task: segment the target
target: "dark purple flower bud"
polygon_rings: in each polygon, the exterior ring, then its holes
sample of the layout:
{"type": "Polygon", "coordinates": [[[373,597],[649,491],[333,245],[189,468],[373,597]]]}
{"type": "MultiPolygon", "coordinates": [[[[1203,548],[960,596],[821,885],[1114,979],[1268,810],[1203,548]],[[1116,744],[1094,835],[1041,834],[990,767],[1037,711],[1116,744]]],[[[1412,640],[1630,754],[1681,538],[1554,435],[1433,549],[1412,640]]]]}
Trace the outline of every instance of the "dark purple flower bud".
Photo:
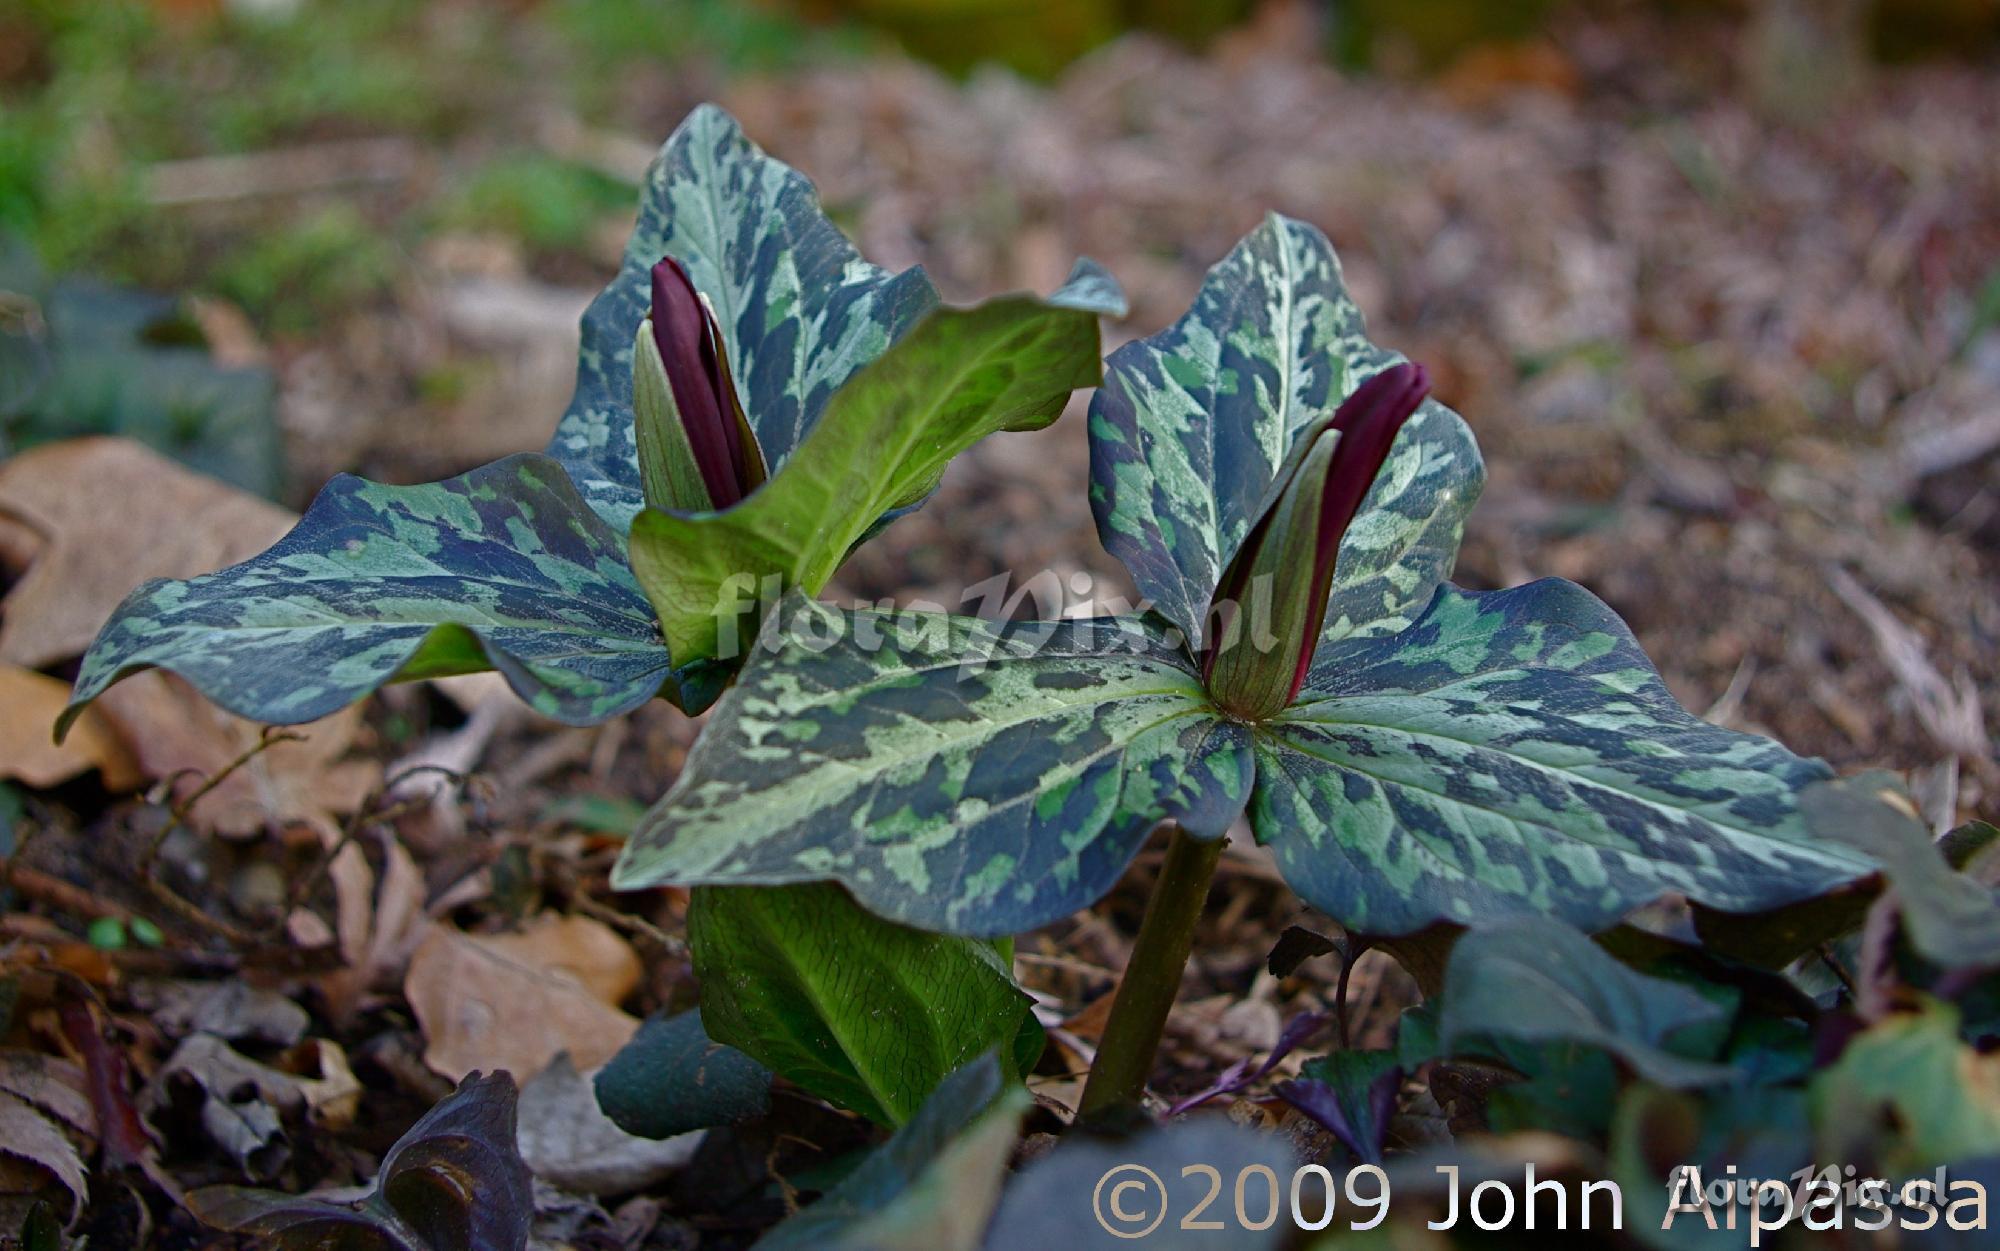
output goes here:
{"type": "Polygon", "coordinates": [[[765,479],[763,459],[736,394],[720,328],[713,313],[678,262],[667,256],[651,269],[652,312],[640,329],[634,352],[634,400],[642,482],[649,505],[687,511],[719,510],[734,505],[765,479]]]}
{"type": "Polygon", "coordinates": [[[1250,721],[1273,716],[1291,703],[1303,683],[1322,630],[1340,543],[1386,460],[1399,430],[1419,408],[1429,388],[1423,367],[1406,362],[1369,377],[1333,414],[1303,432],[1273,483],[1271,500],[1224,572],[1213,601],[1202,663],[1210,693],[1226,711],[1250,721]]]}

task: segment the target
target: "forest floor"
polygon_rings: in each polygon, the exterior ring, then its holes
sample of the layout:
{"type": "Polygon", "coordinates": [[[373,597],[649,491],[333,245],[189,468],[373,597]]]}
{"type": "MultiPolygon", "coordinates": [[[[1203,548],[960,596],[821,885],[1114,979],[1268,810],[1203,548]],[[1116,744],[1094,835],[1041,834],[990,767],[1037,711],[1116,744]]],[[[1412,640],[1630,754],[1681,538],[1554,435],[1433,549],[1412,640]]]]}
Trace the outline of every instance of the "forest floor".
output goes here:
{"type": "MultiPolygon", "coordinates": [[[[895,56],[842,56],[777,73],[642,75],[595,116],[540,97],[452,131],[315,137],[217,166],[193,151],[153,165],[155,211],[210,249],[253,203],[353,203],[360,214],[401,215],[510,126],[564,166],[627,188],[689,105],[715,97],[773,154],[804,170],[872,261],[924,264],[950,299],[1055,286],[1078,254],[1101,260],[1126,284],[1132,313],[1107,331],[1107,349],[1172,322],[1214,260],[1270,210],[1325,228],[1376,339],[1422,362],[1479,437],[1490,475],[1456,578],[1483,588],[1554,574],[1584,583],[1623,614],[1689,709],[1836,764],[1904,769],[1934,825],[1992,810],[2000,782],[1988,729],[2000,716],[2000,68],[1937,63],[1874,70],[1803,106],[1746,70],[1733,30],[1630,19],[1418,82],[1353,77],[1329,68],[1278,5],[1205,55],[1130,36],[1040,86],[994,71],[959,83],[895,56]]],[[[91,983],[111,1011],[105,1027],[149,1088],[166,1172],[183,1186],[256,1174],[291,1190],[348,1181],[469,1068],[540,1067],[560,1047],[586,1069],[648,1012],[693,1002],[675,891],[613,896],[604,877],[623,829],[671,783],[698,726],[662,704],[588,731],[541,723],[478,681],[400,688],[253,758],[198,798],[192,792],[257,738],[159,678],[108,702],[93,776],[71,777],[28,744],[48,696],[10,673],[63,673],[112,605],[143,576],[244,557],[284,530],[281,511],[118,450],[46,447],[0,464],[0,565],[11,572],[0,637],[12,819],[7,964],[42,962],[91,983]],[[180,1082],[163,1077],[201,1015],[228,1011],[238,1049],[289,1077],[318,1127],[249,1167],[262,1139],[204,1129],[203,1101],[225,1097],[226,1063],[194,1056],[180,1082]],[[432,796],[407,777],[422,762],[472,777],[432,796]]],[[[578,313],[612,266],[628,225],[613,208],[545,247],[485,217],[436,216],[398,242],[393,275],[307,325],[271,325],[252,296],[207,293],[196,314],[219,359],[272,371],[291,507],[335,470],[417,482],[542,444],[569,394],[578,313]]],[[[848,564],[829,596],[959,604],[990,578],[1089,574],[1092,596],[1134,597],[1094,535],[1081,396],[1051,431],[991,438],[952,467],[938,496],[848,564]]],[[[1316,958],[1280,980],[1263,963],[1286,925],[1326,930],[1240,839],[1217,886],[1159,1075],[1163,1090],[1186,1090],[1274,1042],[1285,1019],[1331,1005],[1338,963],[1316,958]]],[[[1018,967],[1066,1044],[1088,1049],[1145,897],[1145,869],[1088,915],[1019,941],[1018,967]]],[[[1415,989],[1391,961],[1371,954],[1353,972],[1348,1011],[1358,1033],[1381,1037],[1415,989]]],[[[690,1246],[699,1213],[623,1208],[625,1246],[690,1246]]],[[[1053,1072],[1037,1088],[1058,1101],[1075,1090],[1053,1072]]],[[[97,1195],[106,1223],[138,1218],[97,1195]]]]}

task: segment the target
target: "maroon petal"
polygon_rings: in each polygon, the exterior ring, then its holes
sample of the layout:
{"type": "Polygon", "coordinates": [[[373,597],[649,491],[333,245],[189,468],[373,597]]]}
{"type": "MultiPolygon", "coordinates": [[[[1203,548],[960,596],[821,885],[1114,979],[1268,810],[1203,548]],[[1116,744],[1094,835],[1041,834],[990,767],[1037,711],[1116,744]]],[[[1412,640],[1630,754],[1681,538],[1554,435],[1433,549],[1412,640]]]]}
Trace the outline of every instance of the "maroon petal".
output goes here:
{"type": "Polygon", "coordinates": [[[1404,362],[1373,375],[1339,406],[1331,425],[1340,435],[1322,498],[1311,590],[1316,607],[1311,635],[1299,649],[1291,693],[1295,698],[1312,660],[1342,539],[1389,455],[1398,432],[1420,406],[1430,388],[1423,366],[1404,362]]]}
{"type": "Polygon", "coordinates": [[[651,269],[653,333],[689,443],[715,509],[726,508],[742,499],[743,455],[732,418],[733,402],[715,345],[721,333],[683,268],[672,257],[665,257],[651,269]]]}

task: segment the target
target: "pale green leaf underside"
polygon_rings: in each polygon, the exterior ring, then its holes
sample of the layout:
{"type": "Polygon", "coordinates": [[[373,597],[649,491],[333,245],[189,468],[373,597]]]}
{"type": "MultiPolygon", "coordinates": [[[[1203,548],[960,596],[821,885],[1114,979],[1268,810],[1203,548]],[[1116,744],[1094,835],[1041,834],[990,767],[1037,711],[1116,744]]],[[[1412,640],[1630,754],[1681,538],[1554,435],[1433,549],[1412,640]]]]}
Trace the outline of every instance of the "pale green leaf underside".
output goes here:
{"type": "Polygon", "coordinates": [[[745,411],[773,469],[790,455],[838,388],[938,303],[936,293],[919,268],[893,275],[867,262],[825,215],[808,178],[763,153],[724,110],[703,104],[681,122],[648,172],[635,228],[618,275],[584,314],[577,391],[547,451],[564,464],[591,505],[622,535],[643,506],[631,408],[631,357],[635,333],[650,304],[649,270],[664,256],[673,255],[715,307],[745,411]]]}
{"type": "Polygon", "coordinates": [[[1352,930],[1402,935],[1443,919],[1464,924],[1515,913],[1551,914],[1585,930],[1610,924],[1632,908],[1673,891],[1731,912],[1761,909],[1820,892],[1868,873],[1873,866],[1854,850],[1812,838],[1798,814],[1798,793],[1830,774],[1822,762],[1798,758],[1768,739],[1725,730],[1692,717],[1673,700],[1622,621],[1584,589],[1554,579],[1481,595],[1447,588],[1401,636],[1323,645],[1297,705],[1258,732],[1258,779],[1250,820],[1295,891],[1352,930]]]}
{"type": "Polygon", "coordinates": [[[123,676],[154,666],[179,674],[218,705],[253,720],[290,725],[326,716],[390,681],[497,668],[521,697],[546,716],[576,724],[591,724],[643,703],[676,677],[616,534],[587,506],[557,463],[543,456],[522,454],[440,483],[394,487],[343,475],[326,486],[295,529],[271,549],[239,565],[189,581],[149,581],[126,599],[86,654],[66,719],[123,676]]]}
{"type": "Polygon", "coordinates": [[[1004,625],[941,614],[840,612],[793,595],[767,622],[755,656],[717,708],[676,785],[640,823],[613,874],[617,887],[839,880],[876,914],[928,929],[993,936],[1023,932],[1088,906],[1111,888],[1156,823],[1172,818],[1202,837],[1219,837],[1243,808],[1250,775],[1249,735],[1211,710],[1188,660],[1128,619],[1004,625]]]}
{"type": "Polygon", "coordinates": [[[948,1074],[986,1050],[998,1048],[1010,1076],[1017,1076],[1041,1054],[1042,1032],[1005,962],[990,942],[914,930],[870,915],[830,883],[776,887],[708,888],[695,891],[688,915],[689,938],[702,988],[703,1022],[711,1037],[738,1049],[804,1089],[884,1124],[903,1125],[948,1074]]]}
{"type": "MultiPolygon", "coordinates": [[[[1368,341],[1361,314],[1344,288],[1337,257],[1322,232],[1307,224],[1273,214],[1211,271],[1188,314],[1167,330],[1114,352],[1091,408],[1092,500],[1101,540],[1125,564],[1154,608],[1198,643],[1205,613],[1225,566],[1249,530],[1274,475],[1299,432],[1330,413],[1367,378],[1403,358],[1368,341]]],[[[1393,633],[1411,620],[1451,570],[1466,516],[1483,486],[1484,470],[1472,434],[1455,412],[1427,401],[1403,432],[1340,547],[1324,639],[1393,633]]]]}
{"type": "Polygon", "coordinates": [[[852,548],[884,514],[916,504],[932,490],[952,458],[992,432],[1042,428],[1057,418],[1072,391],[1098,381],[1098,312],[1108,280],[1093,263],[1082,262],[1072,283],[1046,302],[1029,296],[1003,296],[973,308],[938,308],[834,396],[818,424],[766,484],[741,503],[722,513],[680,514],[646,509],[632,522],[631,557],[674,655],[729,658],[740,613],[731,606],[765,591],[765,579],[777,575],[783,589],[820,590],[852,548]]]}

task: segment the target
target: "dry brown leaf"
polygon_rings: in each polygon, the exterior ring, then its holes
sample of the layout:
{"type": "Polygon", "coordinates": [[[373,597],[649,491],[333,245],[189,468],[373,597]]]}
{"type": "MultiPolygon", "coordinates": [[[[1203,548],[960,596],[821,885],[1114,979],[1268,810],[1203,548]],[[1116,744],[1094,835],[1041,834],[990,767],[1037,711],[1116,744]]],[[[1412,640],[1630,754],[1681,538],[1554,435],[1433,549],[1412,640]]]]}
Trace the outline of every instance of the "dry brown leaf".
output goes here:
{"type": "Polygon", "coordinates": [[[0,1153],[39,1167],[59,1182],[71,1197],[71,1218],[79,1210],[88,1193],[87,1174],[82,1160],[75,1147],[60,1129],[33,1106],[11,1095],[0,1093],[0,1153]]]}
{"type": "Polygon", "coordinates": [[[10,1048],[0,1051],[0,1090],[32,1105],[91,1144],[95,1138],[95,1114],[86,1092],[86,1077],[78,1066],[63,1058],[23,1049],[10,1048]]]}
{"type": "Polygon", "coordinates": [[[512,935],[468,935],[447,925],[434,925],[413,957],[403,987],[427,1039],[426,1064],[455,1081],[474,1069],[506,1069],[523,1080],[543,1070],[558,1052],[568,1051],[579,1068],[590,1069],[608,1060],[636,1032],[638,1021],[614,1006],[635,988],[643,970],[628,944],[607,926],[588,918],[547,915],[512,935]]]}
{"type": "Polygon", "coordinates": [[[518,1140],[521,1155],[536,1176],[572,1192],[590,1195],[623,1194],[646,1190],[687,1164],[703,1139],[703,1130],[664,1139],[639,1138],[625,1132],[600,1109],[592,1082],[575,1068],[567,1055],[558,1055],[545,1069],[523,1083],[519,1097],[518,1140]]]}
{"type": "Polygon", "coordinates": [[[118,603],[144,580],[157,577],[191,578],[236,563],[270,546],[292,526],[296,516],[273,503],[187,469],[129,439],[94,437],[44,445],[0,463],[0,515],[14,523],[0,553],[18,575],[24,547],[33,549],[24,573],[0,605],[0,660],[35,669],[82,653],[118,603]]]}
{"type": "Polygon", "coordinates": [[[144,779],[123,739],[95,709],[87,709],[60,746],[52,742],[52,725],[68,701],[70,688],[67,682],[12,665],[0,663],[0,777],[14,778],[36,789],[55,786],[93,768],[99,770],[106,788],[115,791],[133,789],[144,779]]]}
{"type": "MultiPolygon", "coordinates": [[[[203,797],[191,814],[196,825],[229,836],[250,836],[272,827],[301,822],[329,837],[338,832],[338,816],[355,810],[382,781],[379,762],[344,759],[363,720],[358,705],[288,732],[306,736],[303,742],[281,742],[260,753],[203,797]]],[[[261,726],[216,708],[178,677],[155,670],[132,677],[106,691],[95,704],[130,744],[144,773],[153,779],[183,774],[175,793],[185,795],[260,741],[261,726]]]]}

